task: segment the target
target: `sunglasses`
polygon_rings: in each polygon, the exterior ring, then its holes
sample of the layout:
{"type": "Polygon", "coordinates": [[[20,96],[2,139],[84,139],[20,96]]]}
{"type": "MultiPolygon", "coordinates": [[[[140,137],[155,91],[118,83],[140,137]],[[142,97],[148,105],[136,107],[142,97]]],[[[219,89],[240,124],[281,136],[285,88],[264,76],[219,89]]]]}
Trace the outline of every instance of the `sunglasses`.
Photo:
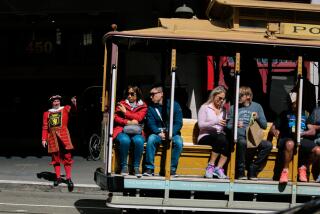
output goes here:
{"type": "Polygon", "coordinates": [[[136,93],[134,92],[128,92],[128,97],[129,95],[132,96],[136,96],[136,93]]]}
{"type": "Polygon", "coordinates": [[[219,96],[217,97],[220,101],[224,101],[226,99],[224,98],[219,96]]]}
{"type": "Polygon", "coordinates": [[[151,92],[150,95],[152,98],[155,94],[162,93],[160,91],[156,92],[151,92]]]}

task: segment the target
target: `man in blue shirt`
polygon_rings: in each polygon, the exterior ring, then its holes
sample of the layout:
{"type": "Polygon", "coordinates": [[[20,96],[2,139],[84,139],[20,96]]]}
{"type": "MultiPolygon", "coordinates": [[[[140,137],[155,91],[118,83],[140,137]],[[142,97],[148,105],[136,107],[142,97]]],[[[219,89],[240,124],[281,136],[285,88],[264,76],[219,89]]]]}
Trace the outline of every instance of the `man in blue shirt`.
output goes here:
{"type": "MultiPolygon", "coordinates": [[[[148,109],[146,120],[147,127],[151,133],[148,138],[146,150],[146,156],[145,169],[144,176],[150,176],[154,175],[154,159],[156,150],[159,145],[166,139],[168,131],[169,125],[169,121],[170,103],[168,100],[166,105],[167,109],[163,109],[164,102],[163,95],[163,87],[160,85],[156,85],[150,90],[150,95],[152,102],[148,109]]],[[[170,168],[171,175],[176,175],[176,170],[178,165],[178,161],[183,147],[183,140],[180,131],[182,127],[182,118],[183,120],[182,111],[180,105],[176,102],[174,102],[173,125],[172,141],[173,145],[171,157],[171,170],[170,168]]]]}

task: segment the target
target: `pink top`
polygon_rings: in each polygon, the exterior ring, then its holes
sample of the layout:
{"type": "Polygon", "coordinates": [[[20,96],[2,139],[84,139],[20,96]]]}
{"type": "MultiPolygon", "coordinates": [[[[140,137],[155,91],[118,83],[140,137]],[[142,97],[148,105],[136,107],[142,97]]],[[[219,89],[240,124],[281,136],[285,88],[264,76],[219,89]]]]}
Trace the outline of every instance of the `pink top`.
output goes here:
{"type": "Polygon", "coordinates": [[[200,130],[199,132],[198,141],[203,137],[206,135],[217,132],[217,130],[219,131],[223,130],[224,127],[218,124],[219,122],[223,117],[223,111],[221,110],[219,115],[216,115],[215,110],[214,112],[213,104],[203,104],[200,108],[198,115],[198,125],[200,130]]]}

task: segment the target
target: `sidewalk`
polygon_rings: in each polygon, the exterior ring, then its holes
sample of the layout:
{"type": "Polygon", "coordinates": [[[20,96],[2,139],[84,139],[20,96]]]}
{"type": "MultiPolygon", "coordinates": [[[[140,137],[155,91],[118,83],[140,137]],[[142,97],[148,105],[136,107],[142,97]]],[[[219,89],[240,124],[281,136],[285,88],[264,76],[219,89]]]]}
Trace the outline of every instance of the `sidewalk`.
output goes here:
{"type": "MultiPolygon", "coordinates": [[[[9,157],[0,156],[0,189],[13,188],[17,188],[17,190],[28,190],[51,191],[60,191],[64,192],[67,191],[66,185],[62,184],[55,188],[52,186],[54,175],[53,167],[50,165],[51,157],[47,156],[38,157],[32,156],[23,157],[15,156],[7,156],[9,157]]],[[[103,166],[103,160],[95,161],[89,161],[85,158],[80,156],[75,156],[74,161],[72,175],[72,179],[75,185],[74,192],[101,191],[94,181],[94,171],[99,167],[103,166]]],[[[65,175],[63,165],[61,168],[62,179],[65,175]]]]}

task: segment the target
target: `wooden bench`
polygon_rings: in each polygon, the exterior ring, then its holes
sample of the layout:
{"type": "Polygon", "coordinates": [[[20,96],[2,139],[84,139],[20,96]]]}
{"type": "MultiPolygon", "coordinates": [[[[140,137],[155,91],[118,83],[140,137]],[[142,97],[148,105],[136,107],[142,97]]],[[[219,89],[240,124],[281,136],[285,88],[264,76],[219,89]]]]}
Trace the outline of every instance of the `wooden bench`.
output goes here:
{"type": "MultiPolygon", "coordinates": [[[[197,144],[197,139],[199,132],[199,130],[196,119],[183,119],[183,126],[181,130],[181,134],[183,138],[184,142],[184,148],[179,161],[179,165],[177,173],[184,175],[204,175],[207,164],[210,157],[211,151],[211,146],[197,144]]],[[[267,129],[264,132],[264,138],[269,140],[273,143],[273,148],[268,158],[268,162],[261,173],[259,173],[259,177],[264,178],[270,178],[270,179],[274,177],[275,168],[278,167],[277,164],[278,151],[277,146],[277,139],[275,138],[267,139],[270,137],[269,133],[272,123],[268,123],[267,129]]],[[[228,169],[230,166],[226,167],[228,169]]]]}
{"type": "Polygon", "coordinates": [[[198,145],[197,140],[199,133],[199,128],[196,119],[183,119],[183,126],[181,130],[181,135],[183,139],[184,144],[183,151],[180,157],[177,172],[177,174],[182,175],[198,175],[203,176],[213,147],[206,145],[198,145]]]}
{"type": "MultiPolygon", "coordinates": [[[[211,146],[205,145],[197,145],[197,139],[199,134],[199,130],[196,119],[183,119],[183,126],[181,130],[181,134],[184,142],[184,146],[179,161],[178,169],[176,174],[189,176],[191,175],[196,176],[203,176],[212,150],[211,146]]],[[[274,174],[276,173],[280,174],[279,169],[277,172],[277,167],[279,168],[277,160],[278,156],[277,139],[273,138],[268,140],[272,140],[273,148],[271,153],[268,157],[268,161],[262,172],[259,173],[258,177],[271,179],[275,177],[277,180],[277,175],[274,174]]],[[[163,148],[160,146],[156,153],[155,158],[155,174],[160,173],[160,169],[163,169],[163,148]]],[[[118,155],[117,148],[118,147],[114,146],[113,157],[113,165],[112,171],[119,173],[119,160],[118,155]]],[[[273,123],[268,123],[267,129],[264,132],[264,139],[268,139],[268,134],[271,127],[273,123]]],[[[143,169],[144,164],[145,154],[142,161],[141,160],[140,169],[143,169]]],[[[230,168],[230,162],[226,168],[230,168]]],[[[289,179],[292,175],[290,170],[289,179]]],[[[227,170],[227,174],[230,174],[229,170],[227,170]]],[[[291,170],[292,165],[290,162],[290,168],[291,170]]],[[[129,158],[129,164],[130,162],[130,156],[129,158]]]]}

